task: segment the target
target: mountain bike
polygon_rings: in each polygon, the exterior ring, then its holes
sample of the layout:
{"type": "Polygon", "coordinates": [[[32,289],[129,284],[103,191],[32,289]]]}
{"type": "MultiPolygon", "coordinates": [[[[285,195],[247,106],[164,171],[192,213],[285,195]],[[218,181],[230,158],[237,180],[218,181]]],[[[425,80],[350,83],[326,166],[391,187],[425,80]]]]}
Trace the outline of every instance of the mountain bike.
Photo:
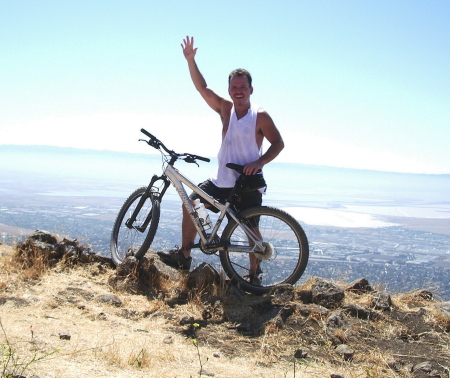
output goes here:
{"type": "Polygon", "coordinates": [[[160,204],[170,184],[174,186],[198,233],[199,240],[190,247],[199,249],[206,254],[219,254],[221,265],[230,280],[244,290],[256,294],[264,294],[276,285],[284,283],[295,284],[303,274],[309,258],[309,247],[306,235],[300,224],[289,214],[278,208],[266,206],[259,206],[236,212],[233,204],[239,193],[245,189],[249,177],[243,173],[243,166],[229,163],[227,167],[240,173],[235,185],[225,203],[221,203],[206,193],[181,173],[174,165],[179,160],[198,165],[198,161],[210,162],[210,159],[189,153],[177,153],[167,148],[161,141],[144,129],[140,129],[149,139],[138,139],[161,152],[163,164],[163,175],[154,175],[148,186],[139,188],[130,195],[121,208],[114,224],[110,244],[111,256],[116,265],[120,265],[127,256],[142,258],[148,251],[155,236],[160,218],[160,204]],[[217,210],[218,218],[211,228],[206,230],[203,225],[203,219],[199,217],[186,191],[185,186],[202,197],[204,201],[217,210]],[[249,254],[254,254],[258,260],[258,280],[249,280],[249,254]]]}

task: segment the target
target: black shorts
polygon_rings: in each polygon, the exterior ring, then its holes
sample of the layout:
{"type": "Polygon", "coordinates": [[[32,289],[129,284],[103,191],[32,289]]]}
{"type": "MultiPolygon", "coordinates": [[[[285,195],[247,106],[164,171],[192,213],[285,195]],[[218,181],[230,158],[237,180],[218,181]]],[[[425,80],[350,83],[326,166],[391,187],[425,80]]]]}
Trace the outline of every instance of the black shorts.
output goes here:
{"type": "MultiPolygon", "coordinates": [[[[247,209],[252,207],[261,206],[262,202],[262,193],[257,190],[252,191],[240,193],[238,197],[234,199],[234,201],[232,204],[235,208],[237,212],[247,209]]],[[[233,188],[222,188],[218,187],[210,180],[206,180],[198,185],[203,191],[220,202],[220,203],[224,204],[228,198],[233,188]]],[[[190,196],[191,200],[199,199],[203,204],[207,202],[196,193],[194,191],[190,196]]],[[[207,209],[217,213],[218,211],[216,208],[212,207],[207,209]]]]}

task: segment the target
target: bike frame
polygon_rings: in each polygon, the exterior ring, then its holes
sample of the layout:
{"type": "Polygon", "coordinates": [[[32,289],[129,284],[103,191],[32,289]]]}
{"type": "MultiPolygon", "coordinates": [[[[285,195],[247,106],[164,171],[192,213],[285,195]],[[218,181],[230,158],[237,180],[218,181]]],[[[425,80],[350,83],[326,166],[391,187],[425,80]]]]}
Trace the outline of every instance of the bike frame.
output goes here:
{"type": "MultiPolygon", "coordinates": [[[[183,251],[190,249],[199,249],[207,255],[215,255],[220,258],[220,264],[232,283],[243,290],[256,294],[265,294],[277,285],[285,283],[295,284],[304,272],[309,258],[309,244],[305,233],[298,221],[284,211],[271,206],[261,206],[259,194],[252,191],[265,185],[263,177],[245,175],[245,165],[227,162],[226,167],[234,170],[237,178],[233,186],[225,190],[227,198],[216,199],[214,191],[209,192],[208,185],[202,184],[198,186],[175,167],[180,168],[177,161],[182,160],[186,163],[210,162],[209,158],[189,153],[178,153],[167,148],[160,140],[144,129],[140,129],[149,139],[139,139],[160,152],[162,166],[145,187],[139,187],[130,194],[120,209],[112,229],[110,245],[112,261],[118,266],[131,256],[139,260],[152,253],[150,249],[156,237],[157,243],[162,243],[157,236],[159,223],[164,212],[162,201],[169,187],[173,185],[182,202],[183,220],[184,226],[188,226],[191,239],[183,241],[183,251]],[[199,198],[206,208],[216,213],[211,224],[202,207],[196,210],[197,200],[193,201],[192,196],[199,198]],[[247,195],[249,204],[254,201],[257,206],[242,211],[238,210],[241,204],[245,205],[247,195]]],[[[161,251],[156,252],[161,262],[173,267],[187,270],[191,260],[184,261],[173,258],[178,249],[168,253],[161,251]]]]}
{"type": "Polygon", "coordinates": [[[216,250],[226,250],[234,252],[250,253],[255,252],[260,254],[264,252],[265,248],[261,239],[252,228],[241,222],[236,214],[230,207],[232,199],[236,191],[236,187],[232,192],[224,205],[219,202],[210,196],[181,173],[171,164],[167,164],[161,177],[154,176],[149,186],[148,190],[150,191],[149,195],[156,195],[152,190],[154,183],[160,179],[165,182],[163,190],[159,194],[159,199],[161,200],[169,184],[168,180],[173,184],[185,207],[199,235],[201,241],[201,245],[207,249],[212,248],[216,250]],[[229,215],[244,231],[253,246],[247,247],[229,244],[225,245],[219,244],[213,242],[222,223],[226,215],[229,215]],[[210,234],[205,231],[184,187],[184,184],[204,199],[209,204],[219,210],[219,215],[218,219],[214,225],[210,234]]]}

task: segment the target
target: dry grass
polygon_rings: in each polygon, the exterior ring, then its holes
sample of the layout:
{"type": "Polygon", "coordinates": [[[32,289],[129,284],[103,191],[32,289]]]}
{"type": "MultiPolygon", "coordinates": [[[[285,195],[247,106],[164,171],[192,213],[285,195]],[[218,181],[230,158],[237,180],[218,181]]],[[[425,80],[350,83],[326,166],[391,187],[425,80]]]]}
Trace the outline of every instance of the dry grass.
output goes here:
{"type": "Polygon", "coordinates": [[[10,259],[10,266],[13,272],[18,273],[23,281],[33,280],[37,280],[45,274],[48,269],[48,263],[45,257],[41,254],[37,248],[33,248],[26,253],[18,253],[17,249],[10,259]]]}
{"type": "MultiPolygon", "coordinates": [[[[345,361],[336,354],[326,326],[326,318],[315,312],[305,318],[296,309],[283,329],[271,321],[265,323],[264,332],[257,336],[246,336],[235,331],[236,319],[252,319],[258,316],[257,306],[259,299],[251,296],[239,299],[225,298],[226,289],[223,283],[207,290],[187,291],[186,281],[175,282],[162,279],[156,283],[156,295],[150,298],[127,291],[113,291],[107,279],[115,273],[112,269],[98,264],[70,265],[60,264],[49,269],[36,255],[36,264],[21,264],[13,258],[12,248],[0,245],[0,299],[0,317],[5,332],[0,335],[0,345],[9,345],[22,364],[32,361],[26,372],[30,376],[34,374],[43,377],[194,377],[205,376],[205,371],[211,371],[218,377],[328,377],[333,373],[343,374],[346,378],[413,377],[409,373],[392,371],[387,365],[393,357],[393,352],[374,342],[376,337],[387,340],[395,339],[408,330],[406,325],[388,317],[372,322],[355,319],[349,327],[337,329],[333,335],[335,340],[351,343],[365,341],[352,361],[345,361]],[[123,303],[118,307],[97,301],[99,294],[116,294],[123,303]],[[180,325],[180,319],[186,316],[194,318],[200,325],[193,334],[189,325],[180,325]],[[308,350],[308,358],[300,359],[293,357],[298,349],[308,350]],[[187,300],[178,302],[169,300],[187,293],[187,300]],[[60,339],[62,333],[70,334],[70,340],[60,339]],[[217,298],[217,307],[213,301],[206,303],[205,298],[217,298]],[[210,317],[207,322],[203,321],[206,309],[210,317]],[[33,361],[36,356],[43,359],[33,361]],[[204,370],[200,376],[200,365],[204,370]]],[[[432,302],[418,303],[427,308],[427,321],[445,328],[448,319],[432,307],[432,302]]],[[[370,307],[370,296],[348,293],[345,301],[370,307]]],[[[449,357],[448,334],[436,331],[433,339],[449,357]]],[[[399,309],[410,310],[417,299],[393,298],[399,309]]],[[[311,280],[297,290],[311,288],[311,280]]]]}
{"type": "MultiPolygon", "coordinates": [[[[169,308],[163,300],[149,300],[143,296],[119,293],[124,305],[120,308],[75,296],[71,298],[63,291],[68,288],[78,288],[97,295],[111,292],[107,280],[112,271],[99,274],[95,267],[75,267],[70,270],[59,268],[49,270],[39,267],[40,280],[28,280],[33,274],[23,273],[20,266],[11,261],[12,255],[0,257],[0,296],[9,298],[0,308],[0,317],[6,334],[0,335],[0,344],[6,344],[5,335],[17,356],[25,363],[31,361],[35,355],[47,357],[30,365],[27,373],[48,377],[77,377],[81,376],[100,377],[198,377],[200,367],[196,350],[190,338],[186,337],[177,323],[182,315],[191,315],[197,318],[201,315],[201,293],[197,293],[186,305],[169,308]],[[70,340],[60,340],[60,332],[72,335],[70,340]],[[16,301],[16,297],[25,301],[16,301]]],[[[243,377],[247,376],[274,377],[283,376],[289,369],[289,365],[272,367],[258,365],[259,353],[240,356],[232,360],[224,356],[214,357],[214,353],[219,353],[215,348],[203,343],[200,335],[199,340],[199,350],[205,369],[213,370],[217,377],[243,377]]],[[[167,283],[166,290],[171,291],[177,288],[167,283]]],[[[24,266],[25,271],[32,266],[24,266]]],[[[6,249],[3,245],[2,252],[6,249]]]]}

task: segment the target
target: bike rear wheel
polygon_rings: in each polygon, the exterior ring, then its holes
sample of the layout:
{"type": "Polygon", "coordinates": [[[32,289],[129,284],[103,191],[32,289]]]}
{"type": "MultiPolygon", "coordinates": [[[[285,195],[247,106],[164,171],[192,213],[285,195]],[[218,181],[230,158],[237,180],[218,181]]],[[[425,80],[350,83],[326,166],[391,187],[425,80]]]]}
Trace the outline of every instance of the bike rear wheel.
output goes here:
{"type": "Polygon", "coordinates": [[[245,210],[238,214],[239,219],[251,228],[258,224],[258,228],[268,252],[267,255],[255,254],[260,262],[256,280],[249,276],[249,253],[233,252],[233,246],[240,247],[252,247],[244,231],[235,221],[230,221],[222,234],[222,242],[229,243],[228,249],[220,252],[221,265],[232,282],[247,291],[256,294],[264,294],[276,285],[285,283],[294,284],[298,281],[306,268],[309,256],[308,240],[301,226],[291,215],[277,208],[262,206],[245,210]]]}
{"type": "Polygon", "coordinates": [[[160,216],[160,203],[158,198],[154,195],[146,196],[144,203],[140,204],[140,201],[147,191],[147,187],[141,187],[132,193],[123,205],[115,221],[111,237],[110,246],[111,257],[116,265],[120,265],[127,256],[135,256],[137,259],[143,257],[152,243],[157,230],[160,216]],[[132,224],[128,224],[130,219],[136,208],[140,208],[136,217],[136,221],[132,224]]]}

